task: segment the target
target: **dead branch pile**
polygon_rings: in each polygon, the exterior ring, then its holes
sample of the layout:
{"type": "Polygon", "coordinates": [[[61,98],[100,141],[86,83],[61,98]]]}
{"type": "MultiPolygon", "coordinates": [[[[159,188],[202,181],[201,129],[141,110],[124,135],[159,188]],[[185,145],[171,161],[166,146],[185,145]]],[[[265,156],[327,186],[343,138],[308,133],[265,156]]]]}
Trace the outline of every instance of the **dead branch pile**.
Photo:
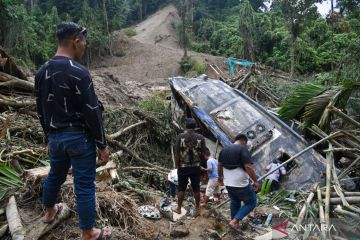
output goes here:
{"type": "Polygon", "coordinates": [[[300,81],[296,79],[291,79],[289,74],[269,67],[263,66],[259,64],[253,64],[250,69],[242,68],[244,67],[235,66],[235,76],[231,78],[226,69],[222,69],[215,65],[210,65],[211,68],[219,78],[232,87],[240,90],[264,106],[271,107],[278,107],[283,99],[287,96],[289,89],[293,89],[300,81]]]}
{"type": "MultiPolygon", "coordinates": [[[[141,216],[138,212],[139,197],[130,192],[117,192],[111,187],[106,187],[104,183],[99,183],[97,187],[96,196],[96,202],[97,220],[99,225],[104,226],[110,225],[119,229],[138,239],[154,239],[154,234],[156,234],[155,225],[141,216]]],[[[75,195],[72,186],[69,185],[62,189],[61,197],[63,202],[65,202],[73,212],[76,212],[75,195]]]]}

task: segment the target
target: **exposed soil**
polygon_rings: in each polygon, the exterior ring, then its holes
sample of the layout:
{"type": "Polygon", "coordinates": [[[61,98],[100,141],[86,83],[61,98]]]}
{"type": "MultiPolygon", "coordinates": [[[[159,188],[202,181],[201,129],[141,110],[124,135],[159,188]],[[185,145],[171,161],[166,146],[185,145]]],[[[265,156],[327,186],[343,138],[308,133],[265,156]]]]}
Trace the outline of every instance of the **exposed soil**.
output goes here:
{"type": "MultiPolygon", "coordinates": [[[[113,32],[113,48],[114,56],[99,60],[92,69],[92,73],[95,86],[100,99],[106,103],[111,104],[128,104],[136,100],[145,98],[158,91],[163,91],[168,89],[168,78],[181,75],[179,62],[183,56],[183,51],[179,46],[176,33],[172,27],[172,23],[179,21],[179,17],[174,6],[170,5],[160,10],[136,26],[137,35],[129,39],[123,32],[113,32]],[[125,56],[117,57],[119,52],[125,53],[125,56]]],[[[222,66],[225,62],[224,58],[193,52],[189,52],[189,55],[206,63],[215,63],[222,66]]],[[[211,77],[212,73],[207,73],[211,77]]]]}

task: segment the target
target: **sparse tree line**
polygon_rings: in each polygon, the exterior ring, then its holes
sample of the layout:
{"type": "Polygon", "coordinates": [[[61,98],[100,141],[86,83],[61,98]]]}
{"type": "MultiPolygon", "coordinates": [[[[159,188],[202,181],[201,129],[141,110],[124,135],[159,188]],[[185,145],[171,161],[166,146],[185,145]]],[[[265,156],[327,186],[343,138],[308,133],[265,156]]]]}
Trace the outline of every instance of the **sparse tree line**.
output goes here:
{"type": "Polygon", "coordinates": [[[31,68],[35,68],[40,65],[47,59],[53,55],[56,49],[56,44],[55,33],[57,24],[67,21],[73,21],[85,26],[88,31],[86,63],[90,63],[95,60],[99,56],[110,54],[109,33],[123,28],[141,20],[153,13],[168,2],[167,0],[75,0],[71,1],[59,0],[0,0],[0,46],[4,47],[20,64],[25,65],[31,68]]]}
{"type": "Polygon", "coordinates": [[[74,21],[86,26],[88,30],[88,47],[86,62],[90,63],[99,57],[111,53],[109,34],[113,31],[121,29],[142,20],[166,4],[173,3],[178,7],[181,18],[185,22],[178,27],[181,46],[197,51],[228,57],[239,57],[263,63],[292,73],[305,74],[317,72],[333,72],[331,78],[335,79],[347,74],[346,78],[359,79],[359,74],[356,67],[360,60],[360,0],[331,0],[332,9],[326,17],[322,17],[317,11],[316,3],[324,2],[320,0],[304,0],[298,1],[272,0],[139,0],[76,0],[72,1],[58,0],[0,0],[0,7],[0,45],[13,55],[17,61],[33,68],[40,65],[54,53],[56,45],[55,36],[55,26],[59,23],[65,21],[74,21]]]}

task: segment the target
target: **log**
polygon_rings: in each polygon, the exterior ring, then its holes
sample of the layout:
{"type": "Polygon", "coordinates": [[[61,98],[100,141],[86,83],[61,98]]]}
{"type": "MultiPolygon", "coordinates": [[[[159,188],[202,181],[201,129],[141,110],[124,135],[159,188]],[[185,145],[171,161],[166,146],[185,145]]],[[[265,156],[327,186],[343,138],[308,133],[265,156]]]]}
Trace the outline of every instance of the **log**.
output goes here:
{"type": "Polygon", "coordinates": [[[360,209],[356,207],[352,206],[347,202],[342,190],[341,187],[336,171],[336,168],[334,162],[334,158],[332,163],[333,167],[332,169],[333,177],[335,183],[333,187],[334,187],[335,192],[337,193],[341,200],[344,207],[351,210],[351,211],[355,212],[360,213],[360,209]]]}
{"type": "Polygon", "coordinates": [[[0,72],[0,87],[5,87],[3,86],[10,87],[26,90],[29,92],[33,92],[34,90],[34,84],[31,82],[20,79],[16,77],[3,72],[0,72]]]}
{"type": "Polygon", "coordinates": [[[324,153],[325,151],[325,153],[330,151],[337,152],[356,152],[360,153],[360,149],[354,148],[334,148],[332,149],[328,149],[323,151],[324,153]]]}
{"type": "Polygon", "coordinates": [[[143,121],[140,121],[136,123],[122,129],[115,133],[108,135],[107,138],[113,140],[119,137],[126,132],[136,127],[145,123],[147,123],[147,121],[145,120],[141,120],[143,121]]]}
{"type": "Polygon", "coordinates": [[[340,179],[344,178],[360,161],[360,157],[359,157],[351,163],[346,169],[342,171],[338,177],[340,179]]]}
{"type": "Polygon", "coordinates": [[[315,184],[312,190],[308,196],[308,197],[301,210],[297,219],[296,224],[298,230],[299,228],[299,227],[302,223],[305,217],[308,207],[313,199],[315,195],[314,190],[315,192],[318,187],[318,183],[316,184],[315,184]]]}
{"type": "Polygon", "coordinates": [[[126,168],[121,168],[121,171],[127,172],[125,171],[155,171],[159,173],[167,175],[168,173],[169,172],[162,171],[157,168],[143,167],[124,167],[126,168]]]}
{"type": "Polygon", "coordinates": [[[35,101],[27,100],[16,100],[9,98],[3,98],[1,95],[0,98],[0,105],[15,107],[25,107],[35,105],[35,101]]]}
{"type": "MultiPolygon", "coordinates": [[[[328,152],[326,155],[326,185],[325,204],[325,222],[328,226],[330,223],[330,216],[329,218],[330,210],[330,194],[331,188],[330,190],[331,182],[331,174],[333,159],[334,159],[333,152],[328,152]]],[[[332,145],[333,144],[329,143],[329,149],[332,149],[332,145]]]]}
{"type": "Polygon", "coordinates": [[[360,128],[360,123],[356,121],[338,109],[332,105],[331,105],[327,107],[329,110],[329,111],[334,113],[339,116],[343,119],[349,123],[350,123],[358,128],[360,128]]]}
{"type": "MultiPolygon", "coordinates": [[[[346,196],[360,196],[360,192],[344,192],[342,193],[346,196]]],[[[335,192],[333,192],[329,195],[332,197],[336,197],[339,195],[335,192]]],[[[321,196],[325,196],[325,192],[321,192],[321,196]]]]}
{"type": "MultiPolygon", "coordinates": [[[[319,208],[319,212],[320,224],[322,225],[326,224],[325,219],[324,210],[322,200],[321,191],[319,186],[317,186],[317,196],[319,208]]],[[[324,229],[321,229],[321,238],[322,240],[326,240],[326,233],[324,229]]]]}
{"type": "Polygon", "coordinates": [[[8,224],[6,224],[0,228],[0,238],[2,238],[6,233],[8,229],[8,224]]]}
{"type": "Polygon", "coordinates": [[[113,169],[117,168],[116,163],[113,161],[108,161],[106,165],[98,167],[97,169],[96,167],[96,173],[106,170],[113,169]]]}
{"type": "Polygon", "coordinates": [[[24,171],[23,176],[26,182],[34,182],[38,179],[44,179],[48,174],[50,170],[50,166],[46,166],[44,167],[40,167],[27,170],[24,171]]]}
{"type": "Polygon", "coordinates": [[[170,170],[153,164],[152,164],[141,158],[136,154],[124,145],[117,141],[113,140],[109,140],[109,143],[114,145],[118,147],[126,153],[130,155],[132,157],[139,162],[140,162],[147,166],[152,168],[156,168],[163,171],[167,172],[170,170]]]}
{"type": "MultiPolygon", "coordinates": [[[[245,75],[243,79],[239,81],[239,82],[235,87],[236,89],[240,89],[238,88],[241,87],[246,81],[254,72],[255,71],[255,67],[252,67],[249,72],[245,75]]],[[[253,66],[255,66],[254,64],[253,66]]]]}
{"type": "Polygon", "coordinates": [[[25,232],[23,228],[20,216],[17,207],[16,201],[14,196],[11,196],[7,205],[6,210],[7,221],[8,223],[10,232],[13,240],[23,240],[25,237],[25,232]]]}
{"type": "MultiPolygon", "coordinates": [[[[352,196],[350,197],[345,197],[345,200],[350,204],[360,204],[360,197],[358,196],[352,196]]],[[[330,198],[330,204],[334,205],[341,204],[342,204],[341,198],[340,197],[336,197],[334,198],[330,198]]]]}
{"type": "Polygon", "coordinates": [[[334,210],[334,212],[336,212],[349,217],[352,218],[360,220],[360,216],[356,214],[349,211],[347,211],[343,209],[340,207],[336,207],[334,210]]]}
{"type": "Polygon", "coordinates": [[[55,219],[52,224],[47,224],[43,223],[43,219],[41,218],[36,221],[31,228],[27,231],[25,240],[37,240],[44,236],[45,235],[51,230],[55,228],[58,224],[70,217],[70,210],[68,206],[64,203],[62,203],[63,207],[62,211],[61,212],[55,219]]]}

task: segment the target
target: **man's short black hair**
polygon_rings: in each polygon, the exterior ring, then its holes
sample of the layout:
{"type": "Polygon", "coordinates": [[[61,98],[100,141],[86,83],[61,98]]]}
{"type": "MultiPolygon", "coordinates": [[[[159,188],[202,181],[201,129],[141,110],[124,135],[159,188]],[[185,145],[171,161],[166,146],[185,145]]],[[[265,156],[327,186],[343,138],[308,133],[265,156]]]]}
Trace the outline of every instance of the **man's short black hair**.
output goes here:
{"type": "Polygon", "coordinates": [[[244,140],[247,144],[248,139],[246,135],[241,133],[239,134],[235,137],[235,141],[242,140],[244,140]]]}
{"type": "Polygon", "coordinates": [[[192,118],[187,118],[185,122],[186,128],[189,129],[195,129],[197,124],[196,125],[196,121],[192,118]]]}
{"type": "Polygon", "coordinates": [[[60,43],[65,42],[63,41],[71,39],[79,35],[85,37],[87,32],[85,28],[73,22],[69,22],[67,23],[63,23],[57,26],[57,31],[56,33],[59,44],[60,43]]]}

